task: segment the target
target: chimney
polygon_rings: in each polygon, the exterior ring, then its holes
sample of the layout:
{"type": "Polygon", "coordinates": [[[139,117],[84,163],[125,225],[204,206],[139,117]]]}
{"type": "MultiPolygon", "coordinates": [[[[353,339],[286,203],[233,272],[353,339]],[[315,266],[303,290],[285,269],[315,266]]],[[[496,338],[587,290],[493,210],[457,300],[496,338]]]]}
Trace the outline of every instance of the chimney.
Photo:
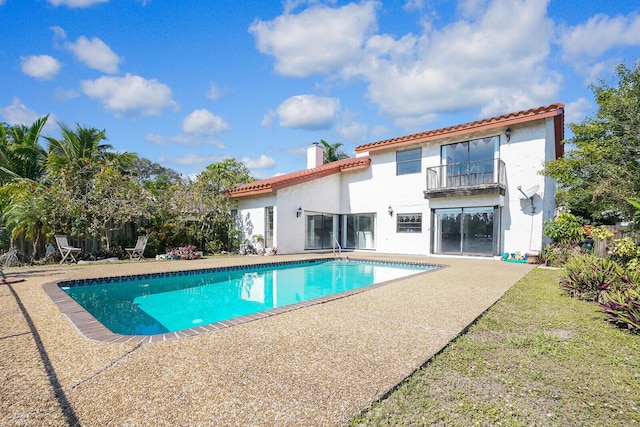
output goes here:
{"type": "Polygon", "coordinates": [[[318,142],[314,142],[312,146],[307,149],[307,169],[312,169],[321,166],[323,163],[323,148],[318,142]]]}

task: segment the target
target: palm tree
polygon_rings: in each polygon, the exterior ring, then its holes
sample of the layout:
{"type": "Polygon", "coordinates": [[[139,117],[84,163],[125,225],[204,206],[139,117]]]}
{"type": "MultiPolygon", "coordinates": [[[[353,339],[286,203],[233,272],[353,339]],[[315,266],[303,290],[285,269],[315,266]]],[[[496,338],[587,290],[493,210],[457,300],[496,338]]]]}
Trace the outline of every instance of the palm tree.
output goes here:
{"type": "Polygon", "coordinates": [[[323,147],[323,162],[324,164],[339,160],[346,159],[350,157],[343,152],[338,149],[344,144],[340,143],[330,144],[325,141],[321,139],[319,142],[323,147]]]}
{"type": "Polygon", "coordinates": [[[35,254],[44,224],[41,219],[41,210],[36,207],[36,199],[33,193],[40,187],[45,174],[47,152],[39,143],[42,130],[48,119],[48,115],[36,120],[32,125],[28,126],[19,124],[15,125],[0,124],[0,206],[2,225],[11,230],[11,246],[8,253],[16,254],[16,250],[13,244],[13,239],[24,233],[26,239],[32,241],[35,254]]]}
{"type": "Polygon", "coordinates": [[[58,140],[50,137],[45,138],[49,141],[49,156],[47,162],[54,170],[58,170],[64,166],[68,166],[77,172],[84,171],[92,166],[109,164],[121,170],[126,169],[131,166],[137,157],[134,153],[116,153],[109,151],[114,146],[101,142],[107,140],[105,130],[99,130],[95,128],[86,128],[77,124],[75,131],[65,125],[60,124],[62,138],[58,140]]]}
{"type": "Polygon", "coordinates": [[[45,163],[47,156],[47,152],[39,143],[41,132],[48,119],[49,114],[36,120],[31,126],[21,125],[17,125],[9,126],[5,124],[0,124],[0,184],[4,184],[16,178],[23,178],[35,181],[40,181],[44,174],[45,170],[45,163]]]}

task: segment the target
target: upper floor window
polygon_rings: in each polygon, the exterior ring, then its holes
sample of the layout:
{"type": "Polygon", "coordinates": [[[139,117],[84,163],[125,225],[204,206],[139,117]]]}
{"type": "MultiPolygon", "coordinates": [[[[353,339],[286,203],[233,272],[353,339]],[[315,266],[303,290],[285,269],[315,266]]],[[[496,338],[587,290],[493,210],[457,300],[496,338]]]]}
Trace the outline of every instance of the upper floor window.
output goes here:
{"type": "Polygon", "coordinates": [[[416,148],[408,150],[400,151],[396,151],[396,157],[397,175],[402,175],[406,174],[419,173],[421,172],[421,148],[416,148]]]}
{"type": "Polygon", "coordinates": [[[445,145],[441,146],[442,152],[442,165],[463,164],[467,164],[475,162],[481,162],[494,159],[499,157],[499,136],[483,138],[468,141],[445,145]]]}

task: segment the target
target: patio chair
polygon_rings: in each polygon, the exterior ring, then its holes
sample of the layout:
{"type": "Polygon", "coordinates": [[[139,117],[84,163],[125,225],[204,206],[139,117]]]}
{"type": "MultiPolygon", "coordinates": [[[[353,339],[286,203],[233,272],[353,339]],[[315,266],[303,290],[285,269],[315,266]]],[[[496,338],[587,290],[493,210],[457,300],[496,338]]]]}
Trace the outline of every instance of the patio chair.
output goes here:
{"type": "Polygon", "coordinates": [[[82,248],[77,248],[69,245],[66,235],[55,235],[55,239],[59,250],[62,256],[62,260],[61,260],[60,264],[63,264],[69,257],[69,261],[77,262],[76,257],[75,259],[74,253],[78,253],[82,251],[82,248]]]}
{"type": "Polygon", "coordinates": [[[130,260],[139,260],[144,259],[143,254],[147,244],[148,236],[139,236],[136,244],[134,248],[124,248],[130,256],[130,260]]]}

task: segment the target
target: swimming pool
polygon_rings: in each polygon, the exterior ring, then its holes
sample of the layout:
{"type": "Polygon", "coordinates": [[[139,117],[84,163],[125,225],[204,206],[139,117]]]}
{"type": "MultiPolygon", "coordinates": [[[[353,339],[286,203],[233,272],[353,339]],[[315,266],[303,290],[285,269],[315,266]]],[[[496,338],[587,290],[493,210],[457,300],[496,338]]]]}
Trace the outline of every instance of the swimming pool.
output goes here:
{"type": "Polygon", "coordinates": [[[124,335],[151,335],[180,331],[285,307],[293,307],[301,303],[326,298],[334,299],[369,286],[438,268],[428,264],[405,264],[335,259],[323,259],[298,262],[290,262],[237,267],[229,267],[181,272],[99,279],[68,281],[57,283],[61,289],[113,333],[124,335]]]}

